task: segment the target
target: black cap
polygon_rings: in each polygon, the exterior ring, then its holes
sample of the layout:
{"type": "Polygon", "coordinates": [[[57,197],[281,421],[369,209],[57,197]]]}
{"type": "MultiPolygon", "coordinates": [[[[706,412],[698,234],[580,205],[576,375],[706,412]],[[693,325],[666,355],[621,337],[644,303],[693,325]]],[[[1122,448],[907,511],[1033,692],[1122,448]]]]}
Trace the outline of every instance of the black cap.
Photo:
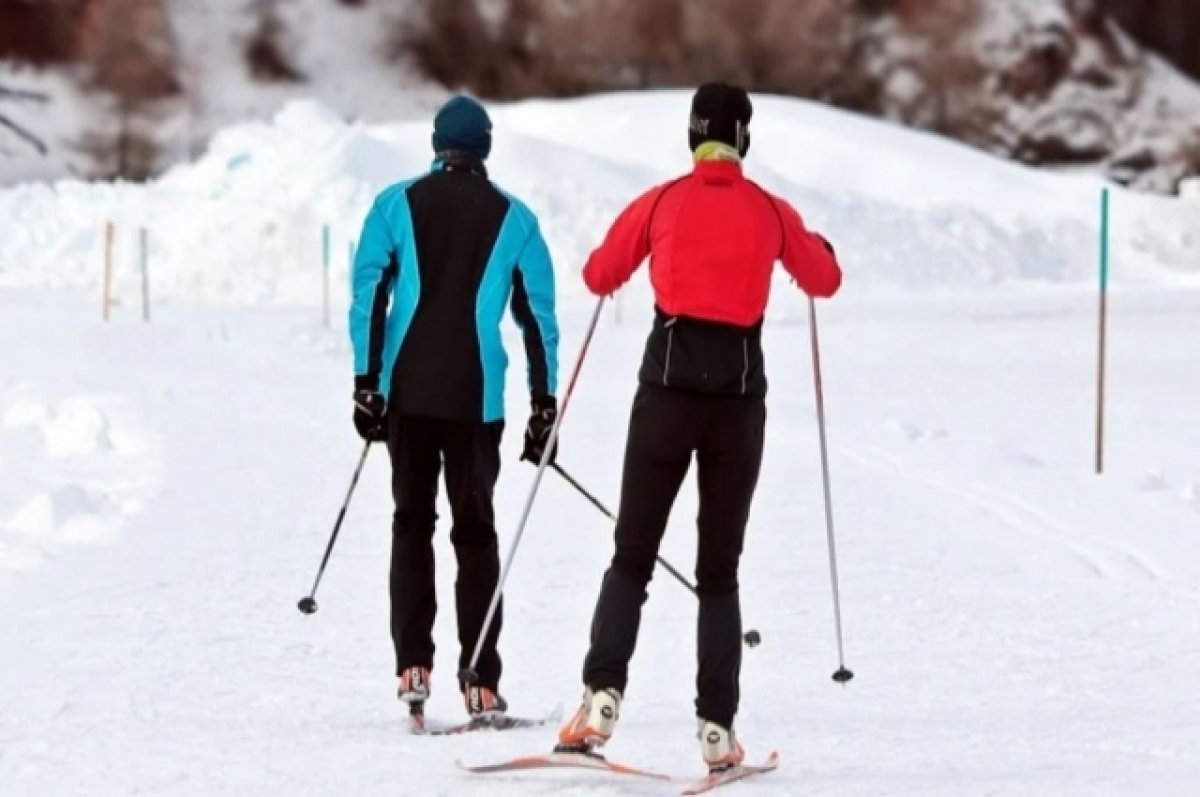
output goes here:
{"type": "Polygon", "coordinates": [[[737,149],[740,155],[744,157],[749,147],[749,134],[748,127],[752,114],[752,105],[747,92],[741,87],[720,83],[708,83],[699,87],[693,97],[691,115],[689,123],[689,146],[693,151],[706,141],[720,141],[737,149]]]}

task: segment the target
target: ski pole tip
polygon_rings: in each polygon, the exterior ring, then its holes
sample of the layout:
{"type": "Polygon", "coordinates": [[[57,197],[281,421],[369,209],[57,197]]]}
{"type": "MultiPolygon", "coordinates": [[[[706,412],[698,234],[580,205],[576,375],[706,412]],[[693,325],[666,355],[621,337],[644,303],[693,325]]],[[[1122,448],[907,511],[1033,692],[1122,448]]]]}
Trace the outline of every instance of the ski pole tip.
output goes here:
{"type": "Polygon", "coordinates": [[[743,637],[745,644],[749,647],[753,648],[758,646],[762,641],[760,632],[752,628],[744,634],[743,637]]]}
{"type": "Polygon", "coordinates": [[[318,604],[312,596],[306,596],[298,602],[297,607],[300,612],[306,615],[314,614],[318,609],[318,604]]]}
{"type": "Polygon", "coordinates": [[[848,682],[854,677],[854,673],[843,666],[840,668],[832,675],[832,679],[837,683],[844,684],[848,682]]]}

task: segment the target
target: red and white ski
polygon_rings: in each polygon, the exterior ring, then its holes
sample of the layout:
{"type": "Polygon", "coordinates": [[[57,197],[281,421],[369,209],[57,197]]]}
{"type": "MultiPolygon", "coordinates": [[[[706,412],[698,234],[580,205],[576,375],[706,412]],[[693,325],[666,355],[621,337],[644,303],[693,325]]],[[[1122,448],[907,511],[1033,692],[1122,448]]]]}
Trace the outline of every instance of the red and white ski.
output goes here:
{"type": "Polygon", "coordinates": [[[697,795],[709,792],[721,786],[775,770],[779,764],[779,753],[773,751],[762,765],[739,765],[724,771],[711,774],[702,779],[695,781],[682,792],[683,795],[697,795]]]}
{"type": "Polygon", "coordinates": [[[604,756],[594,753],[572,752],[552,752],[547,754],[525,756],[497,763],[474,766],[464,765],[461,761],[455,763],[459,768],[471,773],[484,774],[554,768],[585,769],[665,781],[670,780],[671,776],[608,760],[604,756]]]}

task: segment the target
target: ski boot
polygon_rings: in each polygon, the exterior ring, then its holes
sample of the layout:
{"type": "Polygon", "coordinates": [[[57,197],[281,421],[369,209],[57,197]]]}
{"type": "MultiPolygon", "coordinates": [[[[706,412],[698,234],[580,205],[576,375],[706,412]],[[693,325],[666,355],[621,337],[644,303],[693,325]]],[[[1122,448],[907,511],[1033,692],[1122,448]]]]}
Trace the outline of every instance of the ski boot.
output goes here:
{"type": "Polygon", "coordinates": [[[570,752],[592,754],[594,748],[603,746],[611,737],[618,717],[622,695],[618,690],[610,688],[595,692],[589,687],[585,689],[581,704],[573,716],[560,730],[555,752],[570,752]]]}
{"type": "Polygon", "coordinates": [[[745,752],[733,731],[715,723],[699,719],[697,737],[700,743],[701,754],[711,773],[719,773],[733,768],[741,764],[745,758],[745,752]]]}
{"type": "Polygon", "coordinates": [[[464,703],[472,722],[487,723],[504,714],[507,710],[507,704],[503,697],[490,688],[477,686],[468,686],[463,690],[464,703]]]}
{"type": "Polygon", "coordinates": [[[413,666],[404,670],[399,677],[398,698],[408,705],[410,717],[415,728],[424,729],[424,706],[430,695],[430,685],[431,671],[427,668],[419,666],[413,666]]]}

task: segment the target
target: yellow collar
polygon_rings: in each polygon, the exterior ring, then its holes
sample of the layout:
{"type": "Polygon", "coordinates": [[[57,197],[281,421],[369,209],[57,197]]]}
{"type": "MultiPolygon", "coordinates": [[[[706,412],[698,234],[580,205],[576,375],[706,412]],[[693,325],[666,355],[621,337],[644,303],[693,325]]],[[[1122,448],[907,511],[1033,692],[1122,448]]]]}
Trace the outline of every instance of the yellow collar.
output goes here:
{"type": "Polygon", "coordinates": [[[740,163],[741,158],[736,148],[719,141],[706,141],[696,148],[693,154],[694,162],[713,161],[730,161],[740,163]]]}

